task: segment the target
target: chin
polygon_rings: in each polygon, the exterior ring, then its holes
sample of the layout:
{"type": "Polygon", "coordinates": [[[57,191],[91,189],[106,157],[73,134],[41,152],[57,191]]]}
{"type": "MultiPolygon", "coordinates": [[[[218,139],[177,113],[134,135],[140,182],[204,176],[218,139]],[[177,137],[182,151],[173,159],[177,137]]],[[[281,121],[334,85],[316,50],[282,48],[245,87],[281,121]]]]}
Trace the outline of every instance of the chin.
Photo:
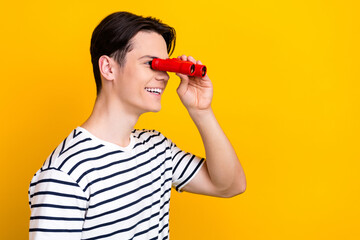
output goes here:
{"type": "Polygon", "coordinates": [[[155,113],[160,111],[161,109],[161,107],[160,107],[156,109],[154,109],[150,112],[154,112],[155,113]]]}
{"type": "Polygon", "coordinates": [[[147,108],[142,112],[144,113],[151,112],[156,113],[160,111],[161,110],[161,106],[155,107],[154,106],[152,107],[147,108]]]}

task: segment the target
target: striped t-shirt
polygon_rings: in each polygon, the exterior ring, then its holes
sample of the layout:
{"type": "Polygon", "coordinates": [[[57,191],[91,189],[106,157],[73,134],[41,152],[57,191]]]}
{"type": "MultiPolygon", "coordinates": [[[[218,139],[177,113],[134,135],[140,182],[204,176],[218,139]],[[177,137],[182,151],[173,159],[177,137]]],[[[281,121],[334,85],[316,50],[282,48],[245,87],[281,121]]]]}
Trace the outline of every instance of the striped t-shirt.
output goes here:
{"type": "Polygon", "coordinates": [[[178,191],[192,179],[201,167],[204,160],[181,150],[173,143],[159,132],[146,130],[132,130],[130,144],[126,147],[121,147],[115,144],[99,139],[83,128],[77,127],[70,134],[49,156],[40,170],[34,176],[29,187],[29,201],[31,212],[29,235],[31,240],[40,240],[107,239],[169,239],[169,211],[170,195],[172,185],[178,191]]]}

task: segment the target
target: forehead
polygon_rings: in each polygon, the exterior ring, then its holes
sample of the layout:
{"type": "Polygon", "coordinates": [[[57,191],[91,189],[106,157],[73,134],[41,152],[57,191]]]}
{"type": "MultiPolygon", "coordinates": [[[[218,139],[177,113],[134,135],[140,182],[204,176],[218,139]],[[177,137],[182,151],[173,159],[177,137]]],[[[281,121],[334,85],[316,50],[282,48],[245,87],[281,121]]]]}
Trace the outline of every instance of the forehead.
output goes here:
{"type": "Polygon", "coordinates": [[[159,34],[155,32],[152,32],[140,31],[133,37],[132,42],[133,47],[131,52],[135,55],[139,57],[143,56],[144,55],[148,55],[155,56],[159,58],[168,58],[167,48],[166,43],[163,37],[159,34]]]}

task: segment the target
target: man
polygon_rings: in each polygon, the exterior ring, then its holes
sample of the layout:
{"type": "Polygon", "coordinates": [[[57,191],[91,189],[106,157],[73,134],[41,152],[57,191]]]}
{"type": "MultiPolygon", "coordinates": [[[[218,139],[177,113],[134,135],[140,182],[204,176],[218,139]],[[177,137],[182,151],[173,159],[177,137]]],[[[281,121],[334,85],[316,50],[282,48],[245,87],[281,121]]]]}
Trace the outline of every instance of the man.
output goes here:
{"type": "MultiPolygon", "coordinates": [[[[125,12],[117,12],[106,17],[94,30],[91,42],[91,54],[97,89],[97,97],[92,114],[81,126],[73,130],[70,134],[50,155],[42,167],[34,176],[31,182],[29,192],[29,201],[31,209],[30,230],[30,239],[63,240],[88,239],[169,239],[169,206],[171,186],[177,190],[220,197],[232,197],[245,191],[246,186],[245,175],[234,150],[219,125],[212,111],[211,104],[213,91],[211,82],[208,76],[201,78],[177,74],[181,80],[177,93],[200,132],[206,152],[206,161],[189,153],[180,150],[173,142],[154,130],[134,130],[133,128],[141,114],[148,112],[158,112],[161,107],[161,97],[170,76],[165,72],[153,70],[149,65],[153,58],[166,59],[173,50],[175,43],[175,30],[153,18],[146,18],[125,12]]],[[[179,59],[201,64],[192,57],[183,55],[179,59]]]]}

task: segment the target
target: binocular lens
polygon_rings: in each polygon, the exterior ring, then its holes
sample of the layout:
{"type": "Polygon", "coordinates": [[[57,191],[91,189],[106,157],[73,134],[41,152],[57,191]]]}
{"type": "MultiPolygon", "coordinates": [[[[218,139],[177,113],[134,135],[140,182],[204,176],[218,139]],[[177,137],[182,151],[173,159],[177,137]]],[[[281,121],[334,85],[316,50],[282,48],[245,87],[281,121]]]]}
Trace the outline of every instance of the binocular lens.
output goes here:
{"type": "Polygon", "coordinates": [[[194,64],[192,65],[190,70],[191,74],[194,73],[195,69],[195,65],[194,64]]]}
{"type": "Polygon", "coordinates": [[[203,78],[206,74],[206,69],[205,65],[202,69],[202,76],[203,78]]]}

